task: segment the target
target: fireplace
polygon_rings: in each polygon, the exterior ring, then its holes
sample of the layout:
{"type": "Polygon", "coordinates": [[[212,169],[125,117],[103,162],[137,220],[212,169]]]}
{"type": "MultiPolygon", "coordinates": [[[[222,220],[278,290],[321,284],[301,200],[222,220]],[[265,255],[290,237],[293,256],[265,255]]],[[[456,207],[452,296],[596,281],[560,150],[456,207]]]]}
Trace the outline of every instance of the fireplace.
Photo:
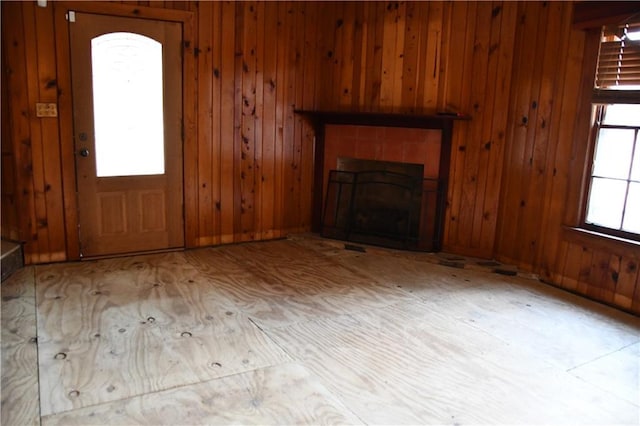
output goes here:
{"type": "Polygon", "coordinates": [[[308,118],[314,127],[316,139],[315,150],[313,230],[326,237],[396,248],[426,251],[439,251],[442,245],[453,121],[462,117],[447,115],[418,115],[339,112],[296,111],[308,118]]]}
{"type": "Polygon", "coordinates": [[[337,169],[329,172],[323,209],[321,234],[326,237],[406,249],[419,249],[424,172],[423,164],[402,163],[339,157],[337,169]]]}

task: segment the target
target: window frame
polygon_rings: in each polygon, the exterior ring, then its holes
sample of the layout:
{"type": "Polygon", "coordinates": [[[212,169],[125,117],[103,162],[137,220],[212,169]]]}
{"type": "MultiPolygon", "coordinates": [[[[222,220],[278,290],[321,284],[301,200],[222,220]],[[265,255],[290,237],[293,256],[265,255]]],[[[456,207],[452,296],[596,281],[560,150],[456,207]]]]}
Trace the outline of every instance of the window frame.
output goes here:
{"type": "MultiPolygon", "coordinates": [[[[587,167],[584,176],[584,181],[581,207],[580,212],[580,222],[579,227],[584,229],[602,234],[634,241],[640,242],[640,234],[598,225],[586,222],[587,212],[588,211],[591,188],[593,180],[593,171],[595,151],[598,136],[600,128],[625,128],[624,126],[602,125],[605,110],[608,104],[598,103],[592,102],[592,113],[591,127],[588,140],[587,167]]],[[[640,136],[636,135],[635,149],[640,149],[640,136]]],[[[631,126],[636,132],[640,133],[640,129],[636,126],[631,126]]],[[[638,102],[619,102],[616,104],[630,104],[638,102]]],[[[627,179],[627,185],[631,182],[627,179]]]]}

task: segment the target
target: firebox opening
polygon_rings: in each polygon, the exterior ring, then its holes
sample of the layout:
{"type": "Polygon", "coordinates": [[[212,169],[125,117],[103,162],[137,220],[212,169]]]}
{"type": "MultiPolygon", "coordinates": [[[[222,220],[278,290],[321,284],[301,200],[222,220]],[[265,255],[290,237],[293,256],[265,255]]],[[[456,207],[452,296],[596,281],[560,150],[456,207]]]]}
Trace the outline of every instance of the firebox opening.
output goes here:
{"type": "Polygon", "coordinates": [[[437,192],[437,180],[423,178],[425,167],[421,164],[402,163],[359,159],[339,156],[336,169],[329,172],[323,217],[322,235],[326,237],[403,249],[424,249],[425,245],[420,238],[426,233],[420,231],[425,225],[425,219],[434,216],[422,211],[426,201],[434,198],[437,192]]]}

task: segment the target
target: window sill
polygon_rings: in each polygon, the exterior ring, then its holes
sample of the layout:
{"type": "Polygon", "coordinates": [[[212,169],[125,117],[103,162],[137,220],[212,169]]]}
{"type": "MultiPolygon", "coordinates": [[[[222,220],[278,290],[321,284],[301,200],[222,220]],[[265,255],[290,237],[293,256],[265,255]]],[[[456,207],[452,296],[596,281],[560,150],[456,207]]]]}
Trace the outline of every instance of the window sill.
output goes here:
{"type": "Polygon", "coordinates": [[[631,258],[640,259],[640,242],[597,232],[575,227],[564,227],[563,237],[567,241],[587,247],[605,251],[613,254],[631,258]]]}

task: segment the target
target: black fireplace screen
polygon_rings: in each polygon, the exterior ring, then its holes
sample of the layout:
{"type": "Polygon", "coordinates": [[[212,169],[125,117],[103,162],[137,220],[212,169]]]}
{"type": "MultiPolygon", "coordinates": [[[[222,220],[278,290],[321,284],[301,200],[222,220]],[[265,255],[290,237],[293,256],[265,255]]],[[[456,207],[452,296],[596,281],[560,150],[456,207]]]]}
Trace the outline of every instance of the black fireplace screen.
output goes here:
{"type": "Polygon", "coordinates": [[[331,170],[329,176],[323,214],[322,235],[326,237],[396,248],[423,250],[432,250],[436,247],[438,238],[435,225],[437,216],[438,180],[412,176],[385,170],[361,171],[347,171],[331,170]]]}

